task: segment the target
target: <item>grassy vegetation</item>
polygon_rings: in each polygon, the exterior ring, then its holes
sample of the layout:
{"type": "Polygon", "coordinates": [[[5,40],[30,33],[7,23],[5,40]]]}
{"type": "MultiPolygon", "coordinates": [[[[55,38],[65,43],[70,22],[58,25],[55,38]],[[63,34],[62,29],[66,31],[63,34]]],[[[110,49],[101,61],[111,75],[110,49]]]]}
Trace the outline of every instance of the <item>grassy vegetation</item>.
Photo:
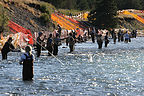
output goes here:
{"type": "Polygon", "coordinates": [[[123,19],[119,19],[119,23],[117,27],[118,28],[126,28],[132,30],[130,31],[134,30],[138,30],[136,29],[141,30],[143,30],[144,28],[143,23],[140,22],[135,19],[127,18],[123,19]]]}
{"type": "Polygon", "coordinates": [[[0,1],[0,3],[4,4],[5,2],[5,6],[7,4],[13,4],[17,7],[20,7],[25,9],[31,12],[33,15],[41,17],[39,16],[42,15],[42,13],[48,13],[49,11],[50,15],[56,8],[52,5],[48,3],[44,2],[41,2],[37,0],[11,0],[13,1],[8,0],[4,0],[4,2],[2,1],[0,1]],[[29,5],[35,5],[33,7],[29,5]],[[38,9],[35,8],[36,6],[37,8],[38,9]]]}
{"type": "Polygon", "coordinates": [[[38,25],[34,22],[36,21],[29,19],[31,20],[29,20],[32,25],[36,28],[38,28],[38,25]]]}
{"type": "Polygon", "coordinates": [[[1,13],[0,18],[0,33],[4,31],[4,30],[8,30],[6,26],[7,26],[9,18],[7,15],[7,13],[3,6],[0,4],[0,15],[1,13]]]}
{"type": "Polygon", "coordinates": [[[70,9],[58,9],[58,11],[66,15],[70,15],[70,13],[73,15],[78,15],[79,13],[86,12],[86,11],[72,10],[74,9],[68,10],[70,9]]]}
{"type": "MultiPolygon", "coordinates": [[[[86,11],[73,10],[72,8],[72,10],[64,9],[57,9],[52,5],[49,3],[44,2],[37,0],[0,0],[0,4],[2,5],[7,9],[11,11],[14,11],[8,6],[11,4],[12,4],[18,8],[22,8],[27,10],[33,14],[35,16],[37,17],[35,18],[39,18],[43,21],[42,22],[46,24],[47,23],[51,24],[52,20],[51,22],[51,14],[56,10],[66,15],[70,15],[70,13],[73,15],[78,15],[79,13],[86,12],[86,11]]],[[[131,16],[129,15],[119,14],[118,17],[119,18],[123,19],[124,18],[134,19],[131,22],[127,21],[125,23],[130,23],[132,27],[133,26],[137,28],[135,29],[144,29],[144,25],[143,27],[142,24],[136,20],[131,16]]],[[[28,19],[32,25],[36,28],[38,26],[35,22],[35,21],[30,18],[28,19]]],[[[137,15],[142,16],[140,17],[144,16],[144,13],[138,13],[137,15]]],[[[2,22],[0,18],[0,23],[2,22]]],[[[52,23],[56,24],[55,22],[52,23]]],[[[122,22],[124,22],[123,20],[122,22]]],[[[130,24],[126,24],[128,25],[130,24]]]]}
{"type": "Polygon", "coordinates": [[[45,13],[43,13],[40,18],[42,22],[43,25],[44,23],[44,25],[51,21],[50,16],[49,14],[45,13]]]}
{"type": "Polygon", "coordinates": [[[138,29],[143,30],[144,28],[143,24],[136,20],[132,21],[132,20],[128,22],[130,25],[131,23],[131,25],[134,29],[138,29]]]}
{"type": "MultiPolygon", "coordinates": [[[[35,16],[39,18],[41,19],[39,20],[43,20],[42,21],[45,25],[48,21],[49,24],[51,20],[51,13],[53,13],[56,8],[52,5],[48,3],[39,1],[37,0],[11,0],[13,1],[8,0],[4,0],[4,2],[2,1],[0,1],[1,4],[5,5],[9,4],[13,4],[14,6],[18,8],[22,8],[27,10],[33,14],[35,16]]],[[[30,23],[36,27],[36,25],[34,21],[30,19],[30,23]]]]}
{"type": "Polygon", "coordinates": [[[54,6],[49,3],[41,2],[40,5],[40,10],[45,13],[49,13],[49,14],[53,13],[56,9],[54,6]]]}

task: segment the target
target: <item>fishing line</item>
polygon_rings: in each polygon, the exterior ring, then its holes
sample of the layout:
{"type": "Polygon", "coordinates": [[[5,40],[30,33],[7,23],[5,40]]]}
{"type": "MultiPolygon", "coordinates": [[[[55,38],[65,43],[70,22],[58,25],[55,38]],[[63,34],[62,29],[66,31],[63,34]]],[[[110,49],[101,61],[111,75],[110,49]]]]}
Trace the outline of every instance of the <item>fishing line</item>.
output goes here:
{"type": "Polygon", "coordinates": [[[53,57],[63,65],[64,65],[64,63],[54,55],[50,52],[38,42],[37,43],[37,39],[36,41],[32,36],[30,36],[32,39],[44,49],[48,51],[51,55],[53,57]]]}
{"type": "MultiPolygon", "coordinates": [[[[37,39],[36,41],[32,36],[29,35],[32,39],[44,49],[48,51],[51,55],[53,57],[59,62],[63,65],[65,64],[59,59],[50,52],[38,42],[37,43],[37,39]]],[[[20,52],[23,53],[25,52],[25,50],[21,48],[21,44],[20,47],[17,48],[20,49],[20,52]]],[[[17,61],[17,58],[14,60],[17,61]]],[[[16,51],[15,50],[15,52],[16,52],[16,51]]],[[[18,56],[18,53],[17,54],[18,56]]]]}

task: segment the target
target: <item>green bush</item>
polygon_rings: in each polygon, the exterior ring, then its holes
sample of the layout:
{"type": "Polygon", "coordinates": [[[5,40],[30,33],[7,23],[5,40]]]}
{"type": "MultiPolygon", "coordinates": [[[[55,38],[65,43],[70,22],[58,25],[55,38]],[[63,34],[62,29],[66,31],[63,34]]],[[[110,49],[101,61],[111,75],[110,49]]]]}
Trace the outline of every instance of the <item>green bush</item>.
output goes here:
{"type": "Polygon", "coordinates": [[[46,4],[42,4],[40,7],[40,11],[44,13],[47,13],[48,9],[47,11],[47,7],[46,4]]]}
{"type": "Polygon", "coordinates": [[[45,24],[51,21],[50,20],[51,18],[49,17],[51,16],[46,13],[42,13],[42,16],[41,14],[40,18],[42,22],[43,23],[45,24]]]}
{"type": "Polygon", "coordinates": [[[48,3],[46,3],[42,2],[41,4],[40,2],[40,10],[43,14],[44,13],[50,14],[56,10],[54,6],[48,3]]]}

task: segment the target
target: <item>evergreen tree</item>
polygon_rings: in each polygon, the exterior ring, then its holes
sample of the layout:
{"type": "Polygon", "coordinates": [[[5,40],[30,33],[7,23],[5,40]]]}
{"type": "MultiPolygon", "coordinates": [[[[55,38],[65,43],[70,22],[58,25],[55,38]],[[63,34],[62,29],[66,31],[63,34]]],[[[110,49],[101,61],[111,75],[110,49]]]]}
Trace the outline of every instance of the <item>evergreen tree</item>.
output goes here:
{"type": "Polygon", "coordinates": [[[89,16],[89,21],[91,21],[93,25],[100,29],[105,29],[105,28],[107,29],[116,27],[117,23],[117,17],[116,19],[117,11],[117,7],[115,1],[116,0],[103,0],[103,1],[99,3],[97,9],[91,12],[89,16]]]}
{"type": "Polygon", "coordinates": [[[142,10],[144,10],[144,0],[140,1],[143,3],[141,3],[142,5],[142,10]]]}
{"type": "Polygon", "coordinates": [[[44,1],[50,3],[55,6],[55,7],[60,8],[63,1],[64,0],[41,0],[39,1],[44,1]]]}
{"type": "Polygon", "coordinates": [[[128,2],[124,0],[116,0],[117,6],[118,9],[121,10],[122,10],[125,4],[125,2],[128,2]]]}
{"type": "Polygon", "coordinates": [[[124,7],[125,5],[125,9],[141,9],[142,8],[141,3],[141,1],[139,0],[129,0],[125,3],[124,7]]]}
{"type": "Polygon", "coordinates": [[[89,10],[93,10],[96,9],[97,5],[97,3],[101,0],[87,0],[89,8],[91,9],[89,10]]]}
{"type": "Polygon", "coordinates": [[[86,0],[77,0],[77,6],[79,10],[89,10],[89,8],[88,1],[86,0]]]}
{"type": "MultiPolygon", "coordinates": [[[[40,0],[43,1],[50,3],[56,7],[56,8],[71,9],[87,10],[90,10],[88,9],[92,10],[97,9],[98,5],[99,7],[99,2],[104,1],[102,0],[40,0]]],[[[117,8],[120,10],[125,9],[144,9],[144,0],[115,0],[117,4],[117,8]]],[[[105,1],[109,2],[110,1],[111,3],[111,0],[105,0],[105,1]]]]}
{"type": "Polygon", "coordinates": [[[143,7],[142,2],[144,2],[144,0],[118,0],[116,1],[117,3],[118,9],[122,10],[123,9],[142,9],[142,5],[143,7]]]}
{"type": "Polygon", "coordinates": [[[63,0],[63,2],[61,2],[61,7],[59,8],[68,9],[76,9],[76,0],[63,0]]]}

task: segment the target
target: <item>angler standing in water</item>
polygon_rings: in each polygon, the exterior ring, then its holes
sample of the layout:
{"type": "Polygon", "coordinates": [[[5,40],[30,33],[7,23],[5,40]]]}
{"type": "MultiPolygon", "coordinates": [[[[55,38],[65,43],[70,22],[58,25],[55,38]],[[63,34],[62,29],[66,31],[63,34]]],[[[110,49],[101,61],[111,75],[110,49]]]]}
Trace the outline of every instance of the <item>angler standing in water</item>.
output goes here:
{"type": "Polygon", "coordinates": [[[102,37],[102,33],[99,29],[99,31],[97,35],[97,39],[98,49],[102,49],[103,40],[102,37]]]}
{"type": "Polygon", "coordinates": [[[118,34],[118,42],[120,42],[122,33],[121,30],[122,29],[119,29],[118,34]]]}
{"type": "Polygon", "coordinates": [[[130,37],[128,33],[128,31],[126,31],[125,35],[124,33],[125,43],[128,43],[130,37]]]}
{"type": "Polygon", "coordinates": [[[105,40],[105,46],[106,48],[109,42],[108,36],[108,32],[107,32],[104,38],[105,40]]]}
{"type": "Polygon", "coordinates": [[[34,56],[31,52],[32,50],[31,46],[26,46],[25,49],[25,53],[21,55],[20,62],[18,63],[23,64],[23,72],[22,73],[24,82],[26,80],[33,80],[33,76],[34,76],[33,72],[33,68],[34,56]]]}
{"type": "Polygon", "coordinates": [[[41,39],[41,37],[43,34],[44,33],[40,32],[38,34],[37,40],[36,38],[37,43],[36,41],[37,45],[36,43],[37,51],[37,57],[40,57],[42,46],[42,42],[43,42],[46,36],[45,35],[43,39],[41,39]]]}
{"type": "Polygon", "coordinates": [[[65,38],[66,40],[66,46],[68,46],[68,30],[66,30],[67,34],[67,37],[65,38]]]}
{"type": "Polygon", "coordinates": [[[113,33],[113,40],[114,44],[116,44],[116,40],[117,38],[115,30],[113,33]]]}
{"type": "Polygon", "coordinates": [[[72,33],[70,33],[69,36],[69,41],[68,39],[69,43],[70,53],[74,51],[75,40],[74,39],[72,36],[72,33]]]}
{"type": "Polygon", "coordinates": [[[93,43],[95,43],[95,33],[92,27],[90,30],[90,32],[91,38],[93,43]]]}
{"type": "Polygon", "coordinates": [[[51,56],[53,49],[53,45],[52,34],[50,34],[48,39],[47,40],[47,46],[48,52],[48,56],[51,56]]]}
{"type": "Polygon", "coordinates": [[[1,51],[2,55],[2,60],[7,59],[7,56],[8,52],[12,51],[16,48],[12,45],[12,37],[9,37],[9,38],[5,44],[4,45],[1,51]]]}
{"type": "Polygon", "coordinates": [[[61,37],[61,33],[62,29],[60,25],[58,25],[58,29],[59,37],[61,37]]]}
{"type": "Polygon", "coordinates": [[[125,41],[124,40],[124,33],[125,32],[121,31],[121,42],[125,41]]]}
{"type": "Polygon", "coordinates": [[[59,38],[59,34],[57,33],[55,38],[53,40],[54,43],[53,48],[54,48],[53,51],[53,55],[58,55],[58,46],[62,45],[61,44],[61,39],[59,38]]]}

